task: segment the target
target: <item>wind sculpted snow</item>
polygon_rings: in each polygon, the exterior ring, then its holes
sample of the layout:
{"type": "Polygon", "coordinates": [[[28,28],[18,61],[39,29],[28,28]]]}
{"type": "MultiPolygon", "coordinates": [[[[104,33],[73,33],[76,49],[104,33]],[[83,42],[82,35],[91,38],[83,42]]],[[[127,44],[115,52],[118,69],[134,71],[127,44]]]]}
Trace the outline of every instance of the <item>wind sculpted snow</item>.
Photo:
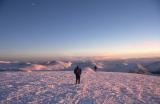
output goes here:
{"type": "Polygon", "coordinates": [[[75,77],[72,71],[53,71],[45,72],[37,71],[29,73],[21,72],[0,72],[0,104],[160,104],[160,77],[154,76],[134,74],[113,72],[94,72],[91,68],[86,68],[82,74],[81,84],[75,86],[75,77]]]}

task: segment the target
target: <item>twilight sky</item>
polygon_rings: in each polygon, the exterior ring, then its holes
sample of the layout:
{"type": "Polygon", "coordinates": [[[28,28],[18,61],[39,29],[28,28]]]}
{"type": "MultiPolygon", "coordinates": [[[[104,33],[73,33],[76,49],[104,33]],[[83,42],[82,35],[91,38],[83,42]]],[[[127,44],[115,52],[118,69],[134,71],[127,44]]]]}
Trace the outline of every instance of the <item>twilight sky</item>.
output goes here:
{"type": "Polygon", "coordinates": [[[160,0],[0,0],[0,59],[11,58],[27,58],[31,57],[36,58],[56,57],[71,56],[96,56],[119,57],[143,57],[160,56],[160,0]]]}

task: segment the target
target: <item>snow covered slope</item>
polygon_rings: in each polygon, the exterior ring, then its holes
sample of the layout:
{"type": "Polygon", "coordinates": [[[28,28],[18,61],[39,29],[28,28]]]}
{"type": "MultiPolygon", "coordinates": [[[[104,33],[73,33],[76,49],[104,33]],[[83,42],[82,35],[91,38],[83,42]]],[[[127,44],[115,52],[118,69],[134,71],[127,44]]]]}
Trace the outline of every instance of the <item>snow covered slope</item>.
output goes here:
{"type": "Polygon", "coordinates": [[[75,85],[75,77],[72,71],[51,71],[45,72],[37,71],[29,73],[21,72],[0,72],[0,104],[27,104],[25,103],[32,104],[73,104],[160,104],[160,77],[156,76],[153,76],[136,74],[112,72],[94,72],[91,68],[86,68],[82,74],[82,79],[80,85],[75,85]]]}

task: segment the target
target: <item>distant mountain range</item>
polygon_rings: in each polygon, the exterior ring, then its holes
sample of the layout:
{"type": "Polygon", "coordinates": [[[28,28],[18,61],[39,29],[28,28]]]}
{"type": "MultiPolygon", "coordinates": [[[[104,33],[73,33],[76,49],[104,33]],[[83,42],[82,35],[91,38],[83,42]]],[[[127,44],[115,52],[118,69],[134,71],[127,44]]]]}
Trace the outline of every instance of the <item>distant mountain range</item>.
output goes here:
{"type": "Polygon", "coordinates": [[[160,74],[160,59],[156,59],[158,58],[154,59],[133,59],[115,60],[90,60],[66,61],[61,61],[57,60],[40,62],[23,62],[17,61],[13,62],[9,61],[0,61],[0,71],[26,71],[28,72],[40,70],[48,70],[52,71],[63,70],[69,71],[74,70],[74,69],[77,65],[81,67],[83,70],[85,67],[89,67],[93,69],[93,67],[96,65],[98,67],[98,71],[115,72],[124,72],[131,73],[148,74],[160,74]]]}

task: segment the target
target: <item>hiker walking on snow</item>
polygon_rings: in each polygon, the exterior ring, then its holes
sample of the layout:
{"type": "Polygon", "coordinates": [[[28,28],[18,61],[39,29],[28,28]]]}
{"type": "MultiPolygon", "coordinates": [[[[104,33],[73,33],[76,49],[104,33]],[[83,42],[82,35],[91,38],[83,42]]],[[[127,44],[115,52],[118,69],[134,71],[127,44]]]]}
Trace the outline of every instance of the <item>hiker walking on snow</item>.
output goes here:
{"type": "Polygon", "coordinates": [[[97,70],[97,66],[95,64],[94,69],[96,72],[97,70]]]}
{"type": "Polygon", "coordinates": [[[80,84],[80,79],[81,73],[81,69],[78,65],[74,70],[74,73],[76,77],[76,84],[80,84]]]}

